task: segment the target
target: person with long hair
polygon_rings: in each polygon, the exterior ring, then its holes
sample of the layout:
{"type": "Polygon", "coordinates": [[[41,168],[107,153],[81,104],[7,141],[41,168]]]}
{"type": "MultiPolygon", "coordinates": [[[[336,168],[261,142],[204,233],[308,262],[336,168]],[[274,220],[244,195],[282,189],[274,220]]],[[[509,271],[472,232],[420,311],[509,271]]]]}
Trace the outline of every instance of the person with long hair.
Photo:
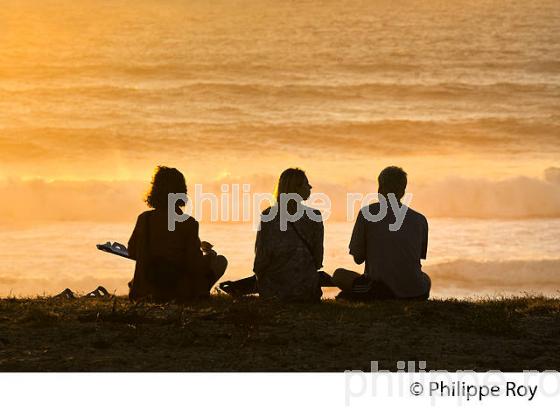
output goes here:
{"type": "MultiPolygon", "coordinates": [[[[227,259],[212,250],[212,245],[199,239],[199,224],[192,216],[176,224],[174,232],[168,229],[168,194],[187,194],[186,182],[182,173],[174,168],[158,166],[155,171],[150,190],[146,196],[145,202],[152,209],[140,215],[128,244],[128,254],[136,263],[133,280],[129,284],[129,296],[131,300],[150,300],[158,302],[176,301],[184,302],[208,296],[212,287],[224,273],[227,267],[227,259]]],[[[183,216],[183,207],[187,204],[181,200],[176,203],[175,213],[183,216]]]]}
{"type": "Polygon", "coordinates": [[[323,252],[324,227],[320,211],[309,207],[301,203],[310,197],[312,187],[304,171],[296,168],[289,168],[282,173],[277,184],[275,195],[276,204],[262,212],[260,227],[256,238],[254,268],[255,276],[233,282],[229,281],[221,284],[220,289],[235,296],[252,293],[259,293],[261,297],[272,298],[283,301],[296,301],[309,302],[320,301],[322,294],[321,285],[331,286],[330,278],[326,273],[319,271],[323,263],[323,252]]]}

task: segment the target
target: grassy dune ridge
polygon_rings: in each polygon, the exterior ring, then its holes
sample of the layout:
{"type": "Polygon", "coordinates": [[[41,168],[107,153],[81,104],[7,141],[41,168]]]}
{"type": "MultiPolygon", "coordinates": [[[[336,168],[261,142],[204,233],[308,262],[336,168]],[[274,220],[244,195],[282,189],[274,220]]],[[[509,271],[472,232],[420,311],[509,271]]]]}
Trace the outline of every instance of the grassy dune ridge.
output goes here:
{"type": "Polygon", "coordinates": [[[381,301],[364,304],[329,300],[317,305],[283,304],[263,301],[252,297],[235,300],[217,295],[207,300],[184,306],[177,305],[133,304],[121,297],[105,300],[78,299],[70,301],[44,298],[0,300],[0,371],[319,371],[370,370],[371,361],[378,360],[381,369],[395,370],[398,360],[427,361],[427,370],[494,370],[511,371],[534,370],[560,370],[560,300],[535,296],[473,300],[432,300],[427,302],[381,301]]]}

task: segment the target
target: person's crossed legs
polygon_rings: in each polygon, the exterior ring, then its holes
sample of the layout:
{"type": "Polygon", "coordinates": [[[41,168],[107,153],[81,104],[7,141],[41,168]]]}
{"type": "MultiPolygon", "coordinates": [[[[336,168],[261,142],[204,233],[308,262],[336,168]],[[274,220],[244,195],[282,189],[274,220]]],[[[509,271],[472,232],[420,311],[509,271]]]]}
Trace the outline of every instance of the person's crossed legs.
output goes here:
{"type": "Polygon", "coordinates": [[[204,262],[207,267],[207,277],[209,288],[210,289],[219,281],[224,274],[227,268],[228,264],[227,258],[221,255],[214,253],[208,253],[203,256],[204,262]]]}
{"type": "MultiPolygon", "coordinates": [[[[343,268],[339,268],[334,272],[333,279],[334,284],[343,291],[336,298],[355,300],[376,300],[399,299],[389,287],[385,283],[378,281],[374,281],[370,279],[365,275],[343,268]]],[[[423,273],[423,278],[426,282],[428,290],[426,294],[418,297],[405,299],[422,300],[428,300],[431,287],[431,280],[427,274],[423,273]]]]}
{"type": "MultiPolygon", "coordinates": [[[[258,293],[258,286],[257,277],[255,275],[234,281],[226,281],[219,284],[219,289],[233,296],[238,297],[258,293]]],[[[319,283],[321,287],[336,287],[333,281],[333,278],[324,271],[318,271],[319,279],[319,283]]]]}

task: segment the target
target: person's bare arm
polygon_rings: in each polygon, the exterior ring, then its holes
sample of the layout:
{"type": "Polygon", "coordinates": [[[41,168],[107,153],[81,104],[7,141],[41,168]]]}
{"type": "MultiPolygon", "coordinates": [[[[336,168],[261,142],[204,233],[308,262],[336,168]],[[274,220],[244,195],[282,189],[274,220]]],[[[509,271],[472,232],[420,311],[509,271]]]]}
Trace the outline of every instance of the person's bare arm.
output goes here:
{"type": "Polygon", "coordinates": [[[367,249],[366,240],[366,228],[365,219],[361,211],[360,211],[353,230],[351,241],[349,247],[350,253],[353,257],[356,264],[361,264],[365,262],[367,249]]]}
{"type": "Polygon", "coordinates": [[[187,259],[191,261],[199,260],[202,256],[201,243],[199,236],[199,223],[195,219],[192,225],[187,232],[188,232],[188,236],[185,238],[186,242],[187,255],[187,259]]]}
{"type": "Polygon", "coordinates": [[[263,272],[265,271],[270,262],[270,257],[268,247],[269,246],[268,229],[269,227],[267,223],[261,221],[259,228],[257,232],[255,244],[255,256],[253,270],[257,277],[262,277],[263,272]]]}
{"type": "Polygon", "coordinates": [[[137,260],[138,244],[139,232],[141,228],[142,220],[142,215],[140,215],[137,220],[135,227],[131,236],[128,242],[128,254],[131,259],[136,260],[137,260]]]}
{"type": "Polygon", "coordinates": [[[426,219],[424,219],[424,232],[422,246],[422,250],[421,259],[425,259],[427,258],[428,244],[428,236],[429,228],[428,223],[426,219]]]}
{"type": "Polygon", "coordinates": [[[320,223],[319,231],[318,240],[315,246],[316,259],[317,263],[317,269],[321,269],[323,267],[324,251],[324,225],[322,221],[320,223]]]}

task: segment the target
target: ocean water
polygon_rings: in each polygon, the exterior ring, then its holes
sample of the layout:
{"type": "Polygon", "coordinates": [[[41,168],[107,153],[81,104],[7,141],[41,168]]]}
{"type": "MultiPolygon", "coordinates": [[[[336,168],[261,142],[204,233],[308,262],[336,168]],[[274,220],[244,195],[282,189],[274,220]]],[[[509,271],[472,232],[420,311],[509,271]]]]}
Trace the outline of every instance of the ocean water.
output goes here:
{"type": "Polygon", "coordinates": [[[299,162],[321,175],[363,177],[364,165],[386,158],[430,156],[430,161],[409,161],[415,173],[475,175],[538,175],[548,166],[558,166],[560,117],[560,4],[555,0],[516,1],[470,0],[441,1],[343,0],[297,1],[249,0],[176,0],[20,1],[7,1],[0,12],[0,146],[1,172],[6,175],[48,178],[123,179],[149,175],[155,161],[165,160],[179,164],[196,176],[276,174],[283,164],[299,162]],[[485,168],[473,167],[474,161],[483,161],[485,168]],[[468,162],[456,159],[470,153],[468,162]]]}
{"type": "MultiPolygon", "coordinates": [[[[58,292],[68,286],[82,292],[101,284],[122,294],[132,273],[132,263],[97,251],[94,244],[110,240],[126,242],[132,227],[128,224],[142,208],[141,196],[154,165],[165,162],[186,172],[190,184],[249,183],[265,193],[283,168],[295,165],[305,168],[314,186],[341,199],[350,190],[372,189],[378,170],[392,162],[406,167],[420,208],[431,220],[431,244],[426,269],[433,277],[435,296],[475,296],[499,293],[540,292],[556,296],[559,289],[560,187],[560,4],[559,0],[464,0],[442,1],[392,0],[80,0],[5,0],[0,9],[0,289],[0,295],[29,295],[58,292]]],[[[254,234],[250,226],[202,223],[201,234],[231,259],[228,280],[251,273],[254,234]]],[[[346,250],[352,224],[333,221],[327,224],[325,269],[353,266],[346,250]]]]}
{"type": "MultiPolygon", "coordinates": [[[[431,221],[429,253],[423,269],[433,277],[433,295],[437,297],[474,297],[530,293],[560,296],[560,243],[558,239],[560,219],[523,221],[436,219],[431,221]]],[[[36,228],[5,230],[0,245],[0,296],[50,294],[57,293],[67,287],[80,292],[92,290],[100,284],[120,294],[126,293],[128,281],[133,275],[134,262],[96,250],[95,244],[111,240],[126,243],[133,227],[119,224],[67,223],[36,228]]],[[[219,224],[202,224],[200,238],[212,242],[218,251],[228,257],[230,264],[223,280],[233,280],[252,274],[253,251],[255,235],[251,225],[219,224]]],[[[331,273],[338,267],[344,267],[361,272],[361,268],[353,263],[347,249],[352,227],[351,223],[327,222],[326,227],[325,250],[325,269],[331,273]]]]}

